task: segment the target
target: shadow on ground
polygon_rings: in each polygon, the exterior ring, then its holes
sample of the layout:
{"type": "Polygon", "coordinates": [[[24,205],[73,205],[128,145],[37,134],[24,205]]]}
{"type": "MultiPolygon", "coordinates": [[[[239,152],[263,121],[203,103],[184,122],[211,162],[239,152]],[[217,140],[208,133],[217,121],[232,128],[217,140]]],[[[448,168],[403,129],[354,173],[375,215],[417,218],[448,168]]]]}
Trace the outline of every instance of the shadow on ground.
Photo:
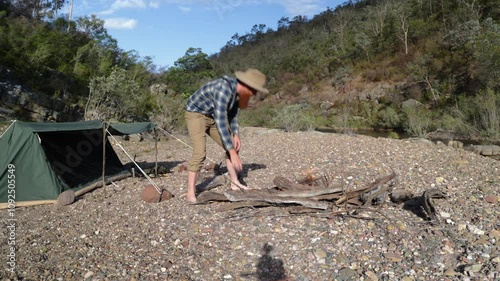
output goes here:
{"type": "Polygon", "coordinates": [[[241,274],[241,277],[253,277],[260,281],[284,281],[288,280],[284,267],[284,264],[282,260],[278,258],[272,256],[273,247],[270,243],[266,243],[261,250],[261,257],[260,257],[256,267],[256,271],[252,273],[245,273],[241,274]]]}

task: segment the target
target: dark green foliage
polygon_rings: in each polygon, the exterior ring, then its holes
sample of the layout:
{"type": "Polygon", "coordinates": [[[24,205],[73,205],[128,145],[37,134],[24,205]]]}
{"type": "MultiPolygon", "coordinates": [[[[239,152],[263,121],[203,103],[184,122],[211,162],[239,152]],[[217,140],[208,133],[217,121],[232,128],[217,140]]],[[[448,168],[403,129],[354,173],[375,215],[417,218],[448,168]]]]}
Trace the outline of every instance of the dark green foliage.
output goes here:
{"type": "Polygon", "coordinates": [[[174,92],[180,94],[191,94],[198,89],[198,88],[202,83],[214,78],[215,74],[213,65],[208,59],[208,55],[204,53],[198,48],[189,48],[183,57],[177,60],[174,67],[170,68],[164,75],[165,81],[174,92]]]}

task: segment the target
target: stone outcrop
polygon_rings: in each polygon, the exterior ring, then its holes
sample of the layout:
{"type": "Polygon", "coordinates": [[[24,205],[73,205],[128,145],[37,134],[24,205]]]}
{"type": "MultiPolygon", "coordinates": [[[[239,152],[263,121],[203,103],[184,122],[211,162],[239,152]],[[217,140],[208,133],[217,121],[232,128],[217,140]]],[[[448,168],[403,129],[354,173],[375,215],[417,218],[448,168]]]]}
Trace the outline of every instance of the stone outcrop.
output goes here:
{"type": "Polygon", "coordinates": [[[42,93],[35,93],[29,91],[13,81],[11,72],[6,69],[0,69],[0,121],[4,121],[16,119],[30,121],[60,122],[81,120],[83,115],[83,111],[77,104],[70,104],[68,99],[64,100],[61,98],[54,98],[42,93]]]}

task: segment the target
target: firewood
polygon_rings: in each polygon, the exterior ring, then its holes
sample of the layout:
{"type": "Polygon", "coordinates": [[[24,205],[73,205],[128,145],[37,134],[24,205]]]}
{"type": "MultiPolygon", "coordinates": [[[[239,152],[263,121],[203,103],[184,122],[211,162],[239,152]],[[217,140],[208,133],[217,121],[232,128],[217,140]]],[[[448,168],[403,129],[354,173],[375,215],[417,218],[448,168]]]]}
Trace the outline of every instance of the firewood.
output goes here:
{"type": "Polygon", "coordinates": [[[320,209],[325,210],[329,207],[329,204],[310,199],[304,198],[291,197],[281,196],[275,196],[280,193],[270,194],[269,192],[266,196],[263,192],[261,194],[246,192],[228,191],[223,193],[231,202],[246,201],[260,201],[278,204],[297,204],[312,208],[320,209]]]}
{"type": "Polygon", "coordinates": [[[211,201],[229,201],[225,195],[221,193],[210,191],[204,191],[206,192],[202,192],[197,198],[197,203],[201,204],[210,202],[211,201]]]}
{"type": "Polygon", "coordinates": [[[427,216],[428,220],[437,220],[436,211],[433,202],[432,198],[437,198],[442,199],[447,197],[445,193],[443,191],[436,189],[429,189],[423,192],[421,199],[422,207],[424,210],[427,216]]]}
{"type": "Polygon", "coordinates": [[[289,179],[286,178],[281,176],[279,176],[274,178],[273,182],[277,187],[280,190],[300,190],[309,189],[307,190],[313,189],[309,186],[295,183],[289,179]]]}
{"type": "MultiPolygon", "coordinates": [[[[245,193],[251,195],[264,197],[268,196],[281,197],[288,197],[305,198],[317,196],[334,193],[339,193],[343,191],[343,187],[338,187],[320,188],[309,189],[299,190],[289,190],[277,191],[269,189],[255,190],[257,189],[244,191],[245,193]]],[[[234,192],[239,192],[238,190],[234,192]]]]}
{"type": "Polygon", "coordinates": [[[249,201],[244,201],[240,202],[233,202],[230,204],[226,204],[218,208],[218,211],[221,212],[238,209],[248,207],[260,207],[271,206],[272,204],[267,202],[249,201]]]}
{"type": "Polygon", "coordinates": [[[390,198],[392,202],[397,203],[401,203],[411,199],[414,198],[414,194],[410,190],[406,190],[405,189],[401,190],[395,190],[390,194],[390,198]]]}
{"type": "Polygon", "coordinates": [[[393,172],[391,174],[375,180],[375,181],[365,187],[351,192],[342,197],[334,203],[338,205],[344,202],[361,195],[361,194],[372,191],[372,195],[365,198],[364,202],[370,202],[388,188],[378,189],[378,187],[390,181],[395,178],[396,174],[393,172]]]}

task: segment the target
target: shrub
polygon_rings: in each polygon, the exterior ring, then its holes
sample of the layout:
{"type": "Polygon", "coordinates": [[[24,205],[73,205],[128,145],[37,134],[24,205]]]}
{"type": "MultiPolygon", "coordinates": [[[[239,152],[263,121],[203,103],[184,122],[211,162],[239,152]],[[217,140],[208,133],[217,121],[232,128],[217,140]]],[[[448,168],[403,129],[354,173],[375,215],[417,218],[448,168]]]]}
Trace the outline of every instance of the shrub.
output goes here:
{"type": "Polygon", "coordinates": [[[238,120],[240,125],[243,126],[266,127],[272,127],[272,121],[275,116],[277,112],[273,109],[271,105],[261,105],[254,108],[241,111],[238,120]]]}
{"type": "Polygon", "coordinates": [[[317,126],[317,121],[315,116],[310,112],[310,107],[307,105],[299,104],[292,105],[286,106],[280,109],[277,109],[273,119],[272,118],[272,123],[276,127],[282,128],[287,131],[305,131],[314,130],[317,126]]]}
{"type": "Polygon", "coordinates": [[[471,97],[465,96],[460,96],[456,104],[455,114],[461,117],[463,121],[468,123],[474,130],[487,139],[496,140],[500,140],[500,93],[489,89],[488,90],[482,91],[476,96],[471,97]]]}
{"type": "Polygon", "coordinates": [[[184,133],[188,130],[185,125],[184,110],[185,100],[178,96],[161,94],[156,96],[156,105],[157,107],[153,115],[150,120],[156,122],[158,126],[164,129],[184,133]]]}
{"type": "Polygon", "coordinates": [[[411,135],[411,136],[415,136],[420,138],[424,138],[427,134],[431,124],[432,120],[432,115],[431,111],[426,108],[422,106],[410,106],[402,109],[405,115],[405,121],[403,125],[407,133],[411,135]]]}
{"type": "Polygon", "coordinates": [[[495,93],[493,90],[489,89],[482,92],[479,95],[475,97],[474,102],[476,109],[476,115],[478,120],[478,124],[481,129],[481,134],[486,138],[495,140],[500,139],[500,93],[495,93]]]}
{"type": "Polygon", "coordinates": [[[398,139],[400,138],[398,133],[393,131],[389,132],[389,133],[387,137],[391,139],[398,139]]]}
{"type": "Polygon", "coordinates": [[[393,107],[390,106],[385,108],[378,112],[378,117],[377,126],[385,128],[395,128],[400,127],[401,122],[401,118],[393,107]]]}
{"type": "Polygon", "coordinates": [[[331,121],[331,125],[329,126],[336,128],[341,128],[343,133],[348,134],[352,133],[353,131],[352,127],[355,122],[353,116],[352,117],[353,110],[351,106],[347,104],[343,104],[338,108],[335,109],[336,113],[330,121],[331,121]]]}
{"type": "Polygon", "coordinates": [[[458,134],[466,135],[471,134],[473,130],[470,125],[465,122],[463,118],[461,118],[459,114],[454,114],[455,115],[454,117],[452,112],[452,114],[446,113],[444,113],[438,121],[437,123],[440,128],[448,132],[458,134]]]}

